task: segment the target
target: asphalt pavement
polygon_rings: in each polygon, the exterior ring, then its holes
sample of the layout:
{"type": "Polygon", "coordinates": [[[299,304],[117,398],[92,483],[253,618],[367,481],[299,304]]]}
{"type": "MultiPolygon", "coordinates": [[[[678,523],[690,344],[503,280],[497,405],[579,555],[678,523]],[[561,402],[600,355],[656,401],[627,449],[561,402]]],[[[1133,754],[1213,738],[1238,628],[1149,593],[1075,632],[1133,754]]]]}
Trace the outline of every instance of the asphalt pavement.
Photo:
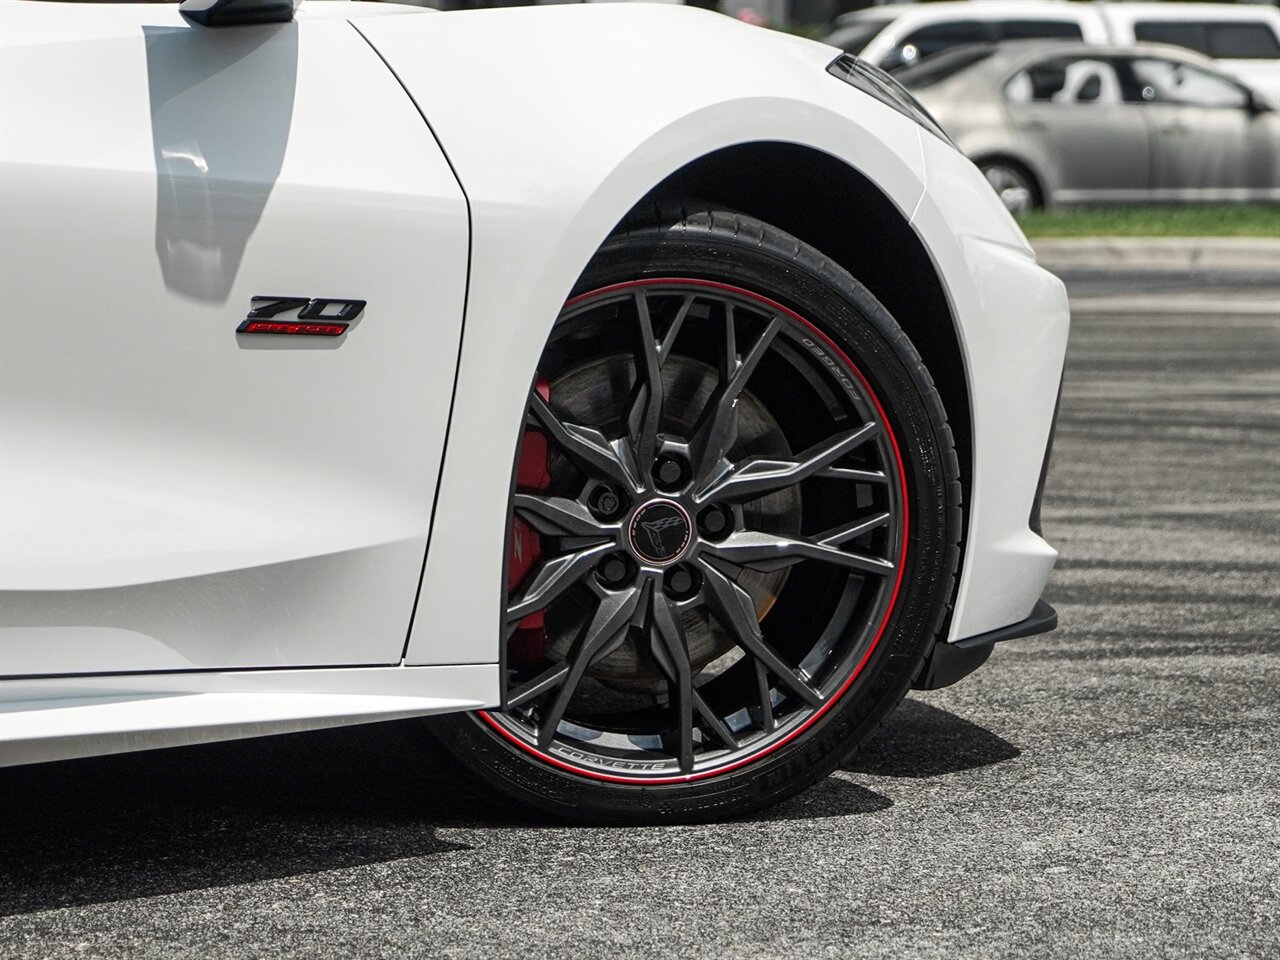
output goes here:
{"type": "Polygon", "coordinates": [[[657,829],[585,829],[550,824],[505,807],[475,787],[408,722],[0,771],[0,957],[26,957],[654,957],[963,957],[1280,957],[1280,283],[1274,275],[1079,274],[1067,278],[1077,305],[1044,527],[1063,555],[1047,596],[1062,615],[1057,633],[1004,644],[982,670],[952,689],[913,695],[858,759],[803,796],[746,822],[657,829]]]}

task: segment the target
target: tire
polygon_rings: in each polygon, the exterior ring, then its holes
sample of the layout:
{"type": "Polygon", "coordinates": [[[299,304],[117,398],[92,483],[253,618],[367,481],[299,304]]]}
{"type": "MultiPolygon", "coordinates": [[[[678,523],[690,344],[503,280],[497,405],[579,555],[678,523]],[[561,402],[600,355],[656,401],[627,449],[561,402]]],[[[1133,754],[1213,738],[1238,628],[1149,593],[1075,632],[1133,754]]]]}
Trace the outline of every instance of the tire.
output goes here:
{"type": "Polygon", "coordinates": [[[942,403],[915,349],[887,311],[849,274],[803,242],[754,219],[731,212],[673,204],[628,221],[604,244],[575,287],[543,354],[514,478],[503,710],[436,718],[432,727],[446,747],[483,779],[509,796],[558,817],[595,823],[668,823],[718,820],[747,813],[792,796],[830,774],[882,723],[916,678],[949,606],[959,554],[960,496],[958,465],[942,403]],[[581,576],[542,607],[555,571],[570,567],[581,576]]]}
{"type": "Polygon", "coordinates": [[[1018,164],[1003,160],[989,160],[979,162],[978,166],[1007,209],[1012,213],[1017,213],[1037,209],[1042,206],[1043,200],[1034,178],[1028,170],[1018,164]]]}

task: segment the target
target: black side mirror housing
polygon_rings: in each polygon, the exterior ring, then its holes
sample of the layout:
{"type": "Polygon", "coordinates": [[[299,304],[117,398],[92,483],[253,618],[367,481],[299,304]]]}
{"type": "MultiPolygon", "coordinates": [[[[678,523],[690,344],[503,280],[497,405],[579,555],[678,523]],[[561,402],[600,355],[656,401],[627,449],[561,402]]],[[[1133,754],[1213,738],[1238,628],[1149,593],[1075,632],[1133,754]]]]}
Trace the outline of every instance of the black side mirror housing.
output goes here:
{"type": "Polygon", "coordinates": [[[210,27],[287,22],[293,20],[295,7],[294,0],[183,0],[179,7],[180,13],[189,20],[202,26],[210,27]]]}

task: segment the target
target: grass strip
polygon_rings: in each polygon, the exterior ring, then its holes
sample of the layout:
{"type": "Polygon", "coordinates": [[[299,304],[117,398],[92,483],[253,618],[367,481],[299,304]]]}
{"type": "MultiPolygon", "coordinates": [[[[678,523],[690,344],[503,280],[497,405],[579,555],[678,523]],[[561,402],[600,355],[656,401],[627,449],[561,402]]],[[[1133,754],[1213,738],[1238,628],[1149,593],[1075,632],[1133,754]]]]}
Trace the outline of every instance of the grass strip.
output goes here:
{"type": "Polygon", "coordinates": [[[1251,237],[1280,237],[1280,205],[1258,205],[1208,206],[1129,207],[1037,210],[1019,214],[1017,219],[1028,236],[1034,238],[1103,236],[1116,237],[1203,237],[1228,236],[1251,237]]]}

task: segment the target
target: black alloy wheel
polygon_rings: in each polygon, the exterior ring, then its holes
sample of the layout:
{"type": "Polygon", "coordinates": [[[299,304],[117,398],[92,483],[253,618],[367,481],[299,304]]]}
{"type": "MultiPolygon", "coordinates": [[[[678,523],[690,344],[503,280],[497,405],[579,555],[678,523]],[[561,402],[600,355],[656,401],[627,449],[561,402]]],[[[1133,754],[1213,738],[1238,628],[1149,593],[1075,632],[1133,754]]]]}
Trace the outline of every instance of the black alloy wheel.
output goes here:
{"type": "Polygon", "coordinates": [[[896,705],[917,671],[949,601],[957,554],[959,499],[956,463],[940,402],[912,346],[864,288],[798,241],[745,217],[709,211],[630,226],[606,243],[560,315],[539,363],[516,463],[510,525],[509,588],[504,601],[503,709],[443,721],[445,742],[484,776],[522,800],[579,820],[636,822],[723,818],[774,802],[825,775],[896,705]]]}

